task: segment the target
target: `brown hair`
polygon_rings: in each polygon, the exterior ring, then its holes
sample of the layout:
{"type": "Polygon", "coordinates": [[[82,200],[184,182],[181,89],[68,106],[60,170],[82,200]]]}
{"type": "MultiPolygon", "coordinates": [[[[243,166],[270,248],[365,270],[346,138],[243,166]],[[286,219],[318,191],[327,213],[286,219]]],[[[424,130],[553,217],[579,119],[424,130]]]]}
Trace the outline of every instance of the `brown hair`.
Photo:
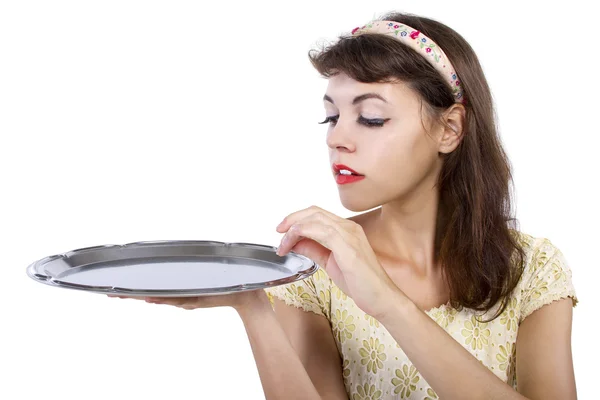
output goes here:
{"type": "MultiPolygon", "coordinates": [[[[455,68],[464,90],[466,114],[462,141],[454,151],[446,155],[438,181],[440,200],[436,246],[436,254],[444,268],[444,275],[449,286],[451,306],[458,309],[464,307],[486,312],[500,301],[500,306],[492,319],[498,317],[506,308],[509,296],[517,285],[523,272],[524,252],[517,237],[516,218],[511,217],[511,194],[512,176],[510,164],[497,133],[492,96],[476,54],[464,38],[452,29],[437,21],[409,14],[389,13],[379,18],[405,24],[422,32],[441,47],[455,68]]],[[[420,96],[429,115],[439,118],[443,111],[456,102],[449,86],[431,64],[421,55],[395,38],[376,34],[365,34],[354,36],[347,34],[339,37],[336,43],[309,52],[310,61],[320,74],[327,78],[342,71],[355,80],[366,83],[403,82],[420,96]]]]}

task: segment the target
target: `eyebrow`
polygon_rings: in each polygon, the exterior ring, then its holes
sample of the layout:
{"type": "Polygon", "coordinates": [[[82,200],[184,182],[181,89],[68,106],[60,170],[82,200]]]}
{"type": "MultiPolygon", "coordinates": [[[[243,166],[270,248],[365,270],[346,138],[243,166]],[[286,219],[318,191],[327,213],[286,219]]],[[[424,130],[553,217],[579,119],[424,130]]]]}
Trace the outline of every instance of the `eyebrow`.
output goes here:
{"type": "MultiPolygon", "coordinates": [[[[354,98],[351,105],[355,105],[360,102],[364,101],[364,100],[373,98],[378,99],[386,103],[387,103],[387,100],[380,95],[376,93],[365,93],[354,98]]],[[[323,98],[324,101],[327,101],[333,104],[335,104],[332,98],[326,94],[325,94],[323,98]]]]}

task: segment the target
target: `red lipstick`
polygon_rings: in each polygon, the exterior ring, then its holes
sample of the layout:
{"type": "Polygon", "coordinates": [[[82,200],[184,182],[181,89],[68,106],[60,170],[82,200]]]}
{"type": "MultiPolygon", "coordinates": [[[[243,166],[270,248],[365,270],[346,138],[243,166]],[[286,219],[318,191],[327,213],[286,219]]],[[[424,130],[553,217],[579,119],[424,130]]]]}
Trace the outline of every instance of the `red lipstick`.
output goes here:
{"type": "Polygon", "coordinates": [[[335,178],[337,183],[341,185],[342,184],[346,184],[355,182],[364,179],[365,176],[355,171],[351,168],[343,164],[333,164],[333,170],[335,174],[335,178]]]}

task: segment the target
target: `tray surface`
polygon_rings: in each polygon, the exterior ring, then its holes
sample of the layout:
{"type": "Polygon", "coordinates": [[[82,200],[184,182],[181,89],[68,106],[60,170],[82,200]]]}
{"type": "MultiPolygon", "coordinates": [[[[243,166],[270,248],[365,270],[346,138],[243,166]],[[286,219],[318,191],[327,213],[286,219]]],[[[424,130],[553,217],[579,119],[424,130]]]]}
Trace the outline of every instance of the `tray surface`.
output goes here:
{"type": "Polygon", "coordinates": [[[133,296],[178,297],[223,294],[247,290],[263,289],[305,279],[315,273],[318,267],[313,261],[292,251],[283,257],[277,256],[275,247],[250,243],[227,243],[215,241],[151,241],[130,243],[123,245],[107,245],[84,248],[57,255],[46,257],[27,266],[27,274],[36,281],[53,286],[106,294],[120,294],[133,296]]]}

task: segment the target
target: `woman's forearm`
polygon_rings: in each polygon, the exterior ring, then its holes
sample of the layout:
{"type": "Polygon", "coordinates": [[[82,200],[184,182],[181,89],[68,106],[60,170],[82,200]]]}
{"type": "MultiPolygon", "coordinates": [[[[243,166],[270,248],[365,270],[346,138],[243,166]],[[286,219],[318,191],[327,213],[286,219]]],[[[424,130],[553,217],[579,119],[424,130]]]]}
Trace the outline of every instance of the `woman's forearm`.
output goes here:
{"type": "Polygon", "coordinates": [[[265,395],[267,400],[294,399],[312,400],[321,399],[304,366],[288,339],[283,329],[277,319],[266,294],[261,289],[251,300],[251,304],[236,308],[244,324],[258,370],[265,395]]]}
{"type": "Polygon", "coordinates": [[[406,297],[398,294],[389,300],[393,307],[380,321],[390,333],[406,354],[416,368],[442,399],[509,399],[520,400],[525,398],[496,376],[435,322],[406,297]]]}

